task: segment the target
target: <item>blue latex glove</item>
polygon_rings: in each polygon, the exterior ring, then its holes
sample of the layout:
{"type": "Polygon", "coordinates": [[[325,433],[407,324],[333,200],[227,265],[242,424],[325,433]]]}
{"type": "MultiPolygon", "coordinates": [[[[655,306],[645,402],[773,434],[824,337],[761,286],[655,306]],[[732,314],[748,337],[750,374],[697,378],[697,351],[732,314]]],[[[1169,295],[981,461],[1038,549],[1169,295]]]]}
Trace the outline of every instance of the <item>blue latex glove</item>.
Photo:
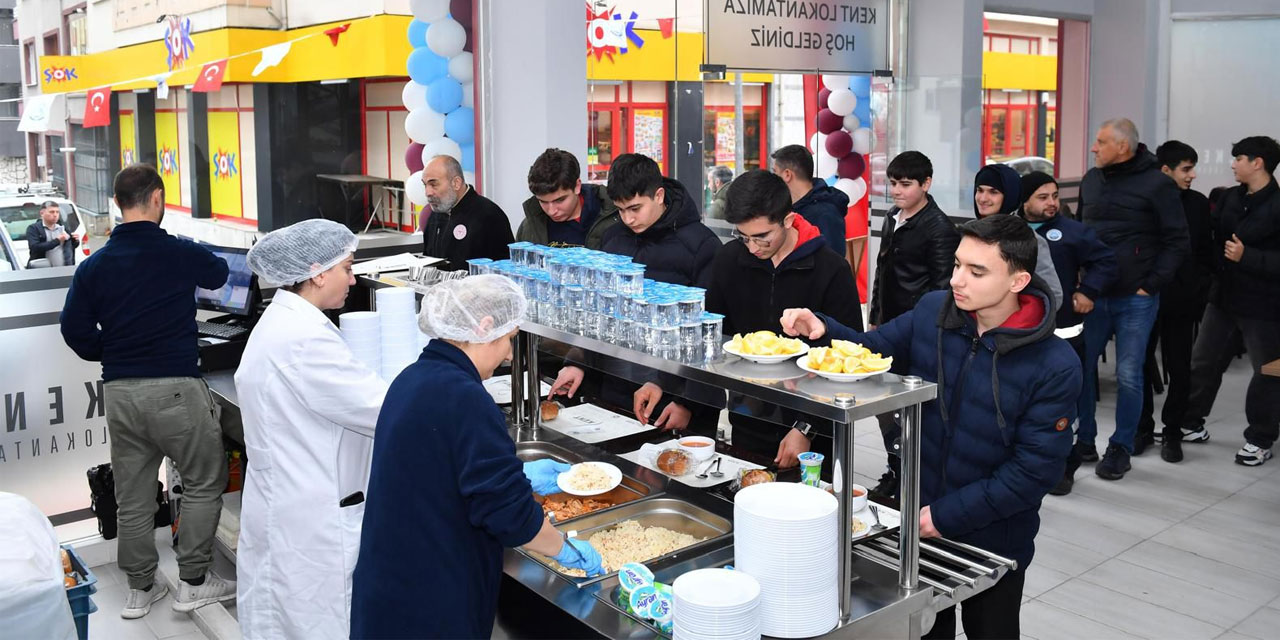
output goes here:
{"type": "Polygon", "coordinates": [[[547,495],[561,492],[557,483],[558,476],[571,468],[571,465],[550,459],[544,459],[523,463],[523,470],[530,483],[535,494],[542,495],[547,495]]]}
{"type": "Polygon", "coordinates": [[[601,556],[588,541],[573,538],[567,538],[560,552],[552,558],[563,567],[584,570],[588,576],[596,576],[604,573],[601,556]]]}

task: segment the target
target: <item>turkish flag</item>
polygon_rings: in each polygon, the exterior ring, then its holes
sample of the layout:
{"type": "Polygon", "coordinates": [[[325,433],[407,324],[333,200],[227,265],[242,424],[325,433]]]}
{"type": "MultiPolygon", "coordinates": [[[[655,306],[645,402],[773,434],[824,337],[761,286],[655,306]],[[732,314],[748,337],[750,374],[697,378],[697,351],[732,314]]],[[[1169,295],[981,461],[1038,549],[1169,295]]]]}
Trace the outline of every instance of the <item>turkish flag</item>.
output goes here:
{"type": "Polygon", "coordinates": [[[659,18],[658,21],[662,37],[665,39],[671,38],[674,32],[674,18],[659,18]]]}
{"type": "Polygon", "coordinates": [[[221,60],[209,63],[203,66],[196,81],[191,90],[194,92],[215,92],[220,90],[228,61],[227,59],[221,60]]]}
{"type": "Polygon", "coordinates": [[[86,97],[84,114],[82,120],[82,127],[87,128],[103,126],[108,126],[111,120],[110,103],[111,87],[102,87],[89,91],[86,97]]]}

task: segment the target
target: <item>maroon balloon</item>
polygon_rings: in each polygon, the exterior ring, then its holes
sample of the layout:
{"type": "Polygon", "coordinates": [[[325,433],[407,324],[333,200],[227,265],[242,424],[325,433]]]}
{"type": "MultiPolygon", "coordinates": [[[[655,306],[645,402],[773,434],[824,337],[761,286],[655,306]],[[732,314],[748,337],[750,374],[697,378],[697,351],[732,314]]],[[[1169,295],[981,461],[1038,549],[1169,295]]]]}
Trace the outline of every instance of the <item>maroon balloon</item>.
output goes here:
{"type": "Polygon", "coordinates": [[[842,128],[843,124],[843,118],[826,108],[822,108],[818,113],[817,118],[817,129],[826,136],[842,128]]]}
{"type": "Polygon", "coordinates": [[[456,21],[468,31],[471,30],[473,22],[473,4],[472,0],[451,0],[450,5],[450,14],[452,19],[456,21]]]}
{"type": "Polygon", "coordinates": [[[420,143],[414,142],[409,144],[405,152],[404,160],[407,167],[411,173],[418,172],[424,169],[424,164],[422,160],[422,152],[424,145],[420,143]]]}
{"type": "Polygon", "coordinates": [[[842,128],[826,136],[825,142],[825,146],[827,153],[836,158],[842,158],[852,151],[853,142],[849,133],[842,128]]]}
{"type": "Polygon", "coordinates": [[[840,158],[837,165],[837,174],[840,178],[855,179],[863,177],[866,167],[865,158],[860,154],[855,152],[852,152],[840,158]]]}
{"type": "Polygon", "coordinates": [[[824,109],[828,108],[828,101],[831,91],[824,87],[818,92],[818,105],[820,109],[824,109]]]}

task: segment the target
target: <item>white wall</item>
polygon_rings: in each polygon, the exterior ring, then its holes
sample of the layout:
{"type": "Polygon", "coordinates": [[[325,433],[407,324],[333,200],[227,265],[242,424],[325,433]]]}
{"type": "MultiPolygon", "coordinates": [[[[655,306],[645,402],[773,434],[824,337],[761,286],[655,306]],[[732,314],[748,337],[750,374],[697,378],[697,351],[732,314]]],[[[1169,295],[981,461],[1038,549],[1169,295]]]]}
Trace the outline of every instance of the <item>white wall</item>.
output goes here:
{"type": "Polygon", "coordinates": [[[1167,0],[1127,0],[1123,2],[1097,2],[1091,26],[1091,71],[1089,137],[1106,120],[1125,116],[1136,124],[1143,142],[1157,141],[1165,137],[1158,107],[1162,88],[1167,87],[1167,76],[1160,77],[1159,46],[1162,31],[1167,35],[1167,23],[1161,25],[1159,18],[1162,1],[1167,6],[1167,0]]]}
{"type": "Polygon", "coordinates": [[[583,4],[562,0],[526,0],[518,3],[501,0],[476,0],[485,3],[489,24],[476,26],[479,30],[487,27],[487,50],[481,52],[488,66],[487,77],[481,79],[491,107],[480,127],[483,132],[483,152],[488,158],[490,173],[482,177],[480,192],[500,205],[516,226],[523,217],[520,205],[528,197],[527,172],[534,159],[548,147],[559,147],[575,154],[585,170],[586,132],[586,64],[583,35],[583,4]]]}

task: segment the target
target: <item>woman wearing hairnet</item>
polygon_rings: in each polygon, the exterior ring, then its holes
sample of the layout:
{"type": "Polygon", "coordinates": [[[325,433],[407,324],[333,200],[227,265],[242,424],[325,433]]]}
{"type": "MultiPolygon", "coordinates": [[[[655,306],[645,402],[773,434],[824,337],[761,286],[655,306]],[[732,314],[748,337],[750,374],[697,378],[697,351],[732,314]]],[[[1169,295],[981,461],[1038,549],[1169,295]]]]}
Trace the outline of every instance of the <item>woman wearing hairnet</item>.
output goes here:
{"type": "Polygon", "coordinates": [[[321,311],[341,308],[354,279],[351,269],[357,239],[346,227],[332,221],[312,219],[266,234],[247,254],[248,265],[266,284],[281,285],[251,334],[234,379],[242,412],[249,467],[243,493],[238,559],[238,618],[244,638],[348,638],[351,577],[358,551],[363,510],[362,493],[366,486],[377,417],[388,385],[351,353],[339,332],[321,311]]]}
{"type": "Polygon", "coordinates": [[[599,554],[585,541],[565,538],[549,523],[533,496],[530,481],[539,482],[536,472],[525,476],[502,413],[481,384],[512,352],[511,340],[528,305],[519,286],[502,275],[482,275],[438,284],[425,294],[418,320],[423,331],[434,337],[418,360],[403,371],[393,383],[379,418],[360,554],[354,578],[351,633],[353,638],[490,638],[502,574],[502,548],[521,546],[593,575],[603,572],[599,554]]]}

